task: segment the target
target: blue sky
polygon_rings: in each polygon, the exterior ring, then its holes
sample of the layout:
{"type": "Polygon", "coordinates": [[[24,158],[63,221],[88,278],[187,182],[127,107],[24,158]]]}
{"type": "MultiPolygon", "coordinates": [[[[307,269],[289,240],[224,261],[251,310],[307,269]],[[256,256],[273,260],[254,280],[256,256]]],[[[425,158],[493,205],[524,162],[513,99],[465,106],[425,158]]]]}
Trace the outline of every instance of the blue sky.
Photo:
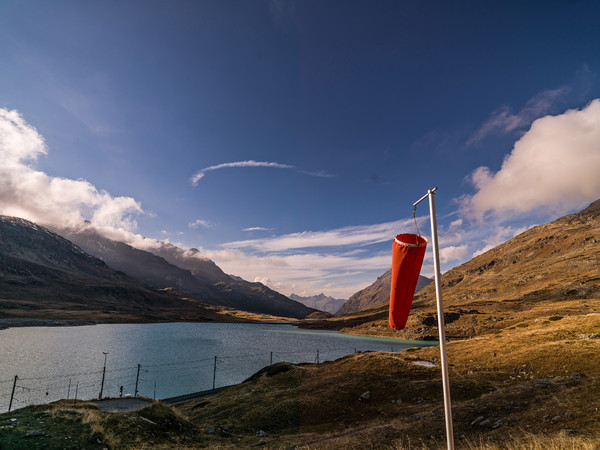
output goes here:
{"type": "MultiPolygon", "coordinates": [[[[600,197],[600,106],[593,101],[600,97],[600,4],[589,1],[497,2],[303,1],[274,0],[212,1],[1,1],[0,8],[0,150],[1,154],[0,213],[20,216],[54,226],[75,226],[83,219],[136,246],[147,248],[166,240],[186,248],[195,247],[229,273],[261,281],[285,294],[326,294],[344,298],[371,283],[391,265],[391,241],[395,233],[414,230],[409,222],[413,202],[435,186],[444,271],[523,230],[582,207],[600,197]]],[[[427,206],[417,209],[420,229],[428,235],[427,206]]],[[[424,274],[432,275],[431,258],[426,258],[424,274]]]]}

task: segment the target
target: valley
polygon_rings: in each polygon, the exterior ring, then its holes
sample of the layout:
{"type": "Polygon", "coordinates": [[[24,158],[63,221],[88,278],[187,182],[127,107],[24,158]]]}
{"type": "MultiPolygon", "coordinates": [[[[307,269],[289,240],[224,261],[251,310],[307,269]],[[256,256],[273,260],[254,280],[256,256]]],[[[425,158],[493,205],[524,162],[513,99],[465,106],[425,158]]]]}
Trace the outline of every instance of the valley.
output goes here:
{"type": "MultiPolygon", "coordinates": [[[[599,441],[600,401],[595,394],[600,384],[600,204],[598,200],[580,212],[530,229],[442,275],[455,440],[458,449],[594,449],[599,441]]],[[[445,448],[439,347],[411,348],[400,352],[357,352],[334,361],[318,364],[293,364],[281,362],[265,367],[242,383],[212,395],[171,407],[158,403],[134,413],[108,413],[96,411],[93,406],[65,401],[26,408],[11,415],[24,422],[40,416],[69,417],[71,430],[89,427],[88,433],[110,448],[143,447],[150,441],[165,448],[186,447],[348,448],[357,445],[373,448],[445,448]],[[145,423],[133,430],[131,423],[145,423]]],[[[302,327],[339,330],[344,333],[405,339],[437,340],[434,288],[431,284],[416,294],[407,327],[397,332],[387,326],[387,306],[382,306],[343,315],[302,319],[302,327]]],[[[276,317],[222,310],[223,306],[208,306],[171,287],[151,292],[182,302],[169,311],[168,302],[156,306],[149,296],[148,306],[166,317],[184,317],[200,306],[215,314],[231,314],[227,320],[268,320],[276,317]]],[[[58,317],[80,318],[84,308],[59,309],[66,305],[53,299],[37,310],[39,318],[51,311],[58,317]]],[[[2,304],[21,305],[21,309],[2,308],[5,318],[13,311],[35,317],[35,302],[25,298],[2,304]]],[[[0,442],[16,442],[28,429],[15,427],[0,433],[0,442]]],[[[89,302],[90,315],[99,314],[116,301],[104,298],[89,302]]],[[[104,266],[88,261],[87,276],[95,276],[104,266]]],[[[124,275],[110,275],[118,286],[130,286],[124,275]]],[[[21,280],[29,266],[23,265],[10,281],[21,280]]],[[[133,314],[140,302],[131,301],[122,311],[133,314]]],[[[41,432],[46,436],[57,435],[56,428],[41,432]]],[[[382,289],[373,289],[382,299],[387,293],[382,289]]],[[[10,416],[2,414],[0,423],[6,424],[10,416]]],[[[3,270],[11,260],[5,256],[3,270]]]]}

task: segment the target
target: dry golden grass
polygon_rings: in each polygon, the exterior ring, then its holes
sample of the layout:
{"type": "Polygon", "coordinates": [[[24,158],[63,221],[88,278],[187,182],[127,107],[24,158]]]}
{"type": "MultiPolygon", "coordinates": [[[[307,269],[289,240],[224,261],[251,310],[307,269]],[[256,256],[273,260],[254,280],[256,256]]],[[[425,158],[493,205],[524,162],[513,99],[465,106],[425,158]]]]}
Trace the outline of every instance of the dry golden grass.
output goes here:
{"type": "MultiPolygon", "coordinates": [[[[209,438],[212,445],[245,446],[261,443],[273,448],[300,446],[304,448],[445,448],[440,370],[414,365],[415,361],[429,361],[439,366],[439,348],[414,348],[400,353],[357,353],[330,363],[297,365],[282,363],[269,367],[242,384],[214,396],[182,405],[180,409],[190,421],[203,429],[213,428],[218,431],[209,438]],[[256,437],[258,430],[267,431],[268,437],[256,437]],[[359,398],[368,391],[369,399],[359,398]]],[[[600,398],[590,394],[600,392],[600,322],[600,315],[579,315],[551,321],[549,316],[528,322],[526,326],[508,328],[499,333],[451,343],[448,348],[455,437],[458,448],[592,448],[600,429],[600,398]]]]}

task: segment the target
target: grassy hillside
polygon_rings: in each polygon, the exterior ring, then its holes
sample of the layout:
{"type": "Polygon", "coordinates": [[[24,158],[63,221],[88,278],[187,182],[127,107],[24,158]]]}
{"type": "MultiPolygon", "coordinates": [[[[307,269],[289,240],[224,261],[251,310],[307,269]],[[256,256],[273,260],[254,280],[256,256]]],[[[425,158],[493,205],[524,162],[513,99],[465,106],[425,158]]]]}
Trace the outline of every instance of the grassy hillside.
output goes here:
{"type": "Polygon", "coordinates": [[[5,449],[118,449],[141,448],[201,448],[209,442],[196,426],[183,418],[172,409],[158,402],[137,412],[117,413],[103,412],[91,403],[64,400],[48,405],[32,406],[10,413],[0,415],[0,448],[5,449]]]}
{"type": "MultiPolygon", "coordinates": [[[[449,338],[467,338],[493,332],[530,320],[552,315],[583,314],[600,311],[598,304],[600,297],[600,201],[596,201],[583,211],[531,229],[443,274],[441,281],[446,322],[446,333],[449,338]]],[[[396,331],[387,326],[388,305],[319,322],[314,322],[309,326],[342,329],[350,333],[414,339],[437,339],[437,327],[435,287],[432,283],[415,295],[412,309],[405,330],[396,331]]]]}
{"type": "MultiPolygon", "coordinates": [[[[244,383],[211,398],[192,402],[180,407],[181,411],[202,428],[216,427],[227,431],[221,436],[214,436],[212,440],[232,444],[239,438],[248,444],[260,442],[255,434],[261,429],[269,434],[261,440],[275,447],[301,444],[316,448],[342,448],[357,445],[378,448],[404,448],[409,442],[416,447],[436,448],[444,446],[443,407],[438,347],[411,349],[400,353],[358,353],[336,361],[319,365],[293,365],[282,363],[267,368],[244,383]],[[427,361],[431,367],[417,365],[427,361]]],[[[558,448],[572,448],[573,442],[581,448],[600,439],[600,399],[593,395],[600,387],[600,315],[543,318],[505,329],[498,333],[448,344],[455,436],[459,448],[480,448],[484,444],[497,445],[501,448],[550,448],[551,442],[558,448]]]]}

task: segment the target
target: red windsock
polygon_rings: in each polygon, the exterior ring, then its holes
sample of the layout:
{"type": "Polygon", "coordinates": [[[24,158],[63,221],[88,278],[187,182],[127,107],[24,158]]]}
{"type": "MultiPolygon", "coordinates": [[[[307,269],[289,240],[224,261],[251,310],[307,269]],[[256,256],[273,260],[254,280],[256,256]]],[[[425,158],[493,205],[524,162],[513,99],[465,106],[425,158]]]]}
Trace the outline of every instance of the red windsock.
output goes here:
{"type": "Polygon", "coordinates": [[[400,330],[404,328],[406,324],[422,265],[427,244],[427,240],[422,236],[415,234],[398,234],[394,240],[393,245],[393,253],[392,276],[390,298],[389,321],[390,327],[400,330]]]}

